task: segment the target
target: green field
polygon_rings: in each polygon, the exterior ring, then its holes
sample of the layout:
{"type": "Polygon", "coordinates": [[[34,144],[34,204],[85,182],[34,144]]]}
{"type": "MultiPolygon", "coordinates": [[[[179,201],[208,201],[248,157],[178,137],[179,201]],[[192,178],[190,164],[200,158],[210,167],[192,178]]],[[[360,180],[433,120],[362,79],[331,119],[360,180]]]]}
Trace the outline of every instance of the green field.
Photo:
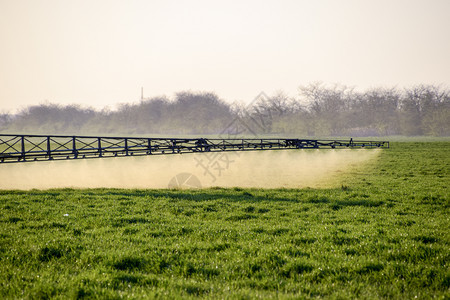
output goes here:
{"type": "Polygon", "coordinates": [[[375,162],[342,177],[337,189],[255,189],[149,190],[96,189],[84,190],[69,189],[20,191],[0,191],[0,299],[30,298],[35,299],[60,298],[179,298],[200,297],[241,299],[266,298],[394,298],[399,299],[430,298],[448,299],[450,295],[450,142],[396,142],[383,152],[375,162]]]}

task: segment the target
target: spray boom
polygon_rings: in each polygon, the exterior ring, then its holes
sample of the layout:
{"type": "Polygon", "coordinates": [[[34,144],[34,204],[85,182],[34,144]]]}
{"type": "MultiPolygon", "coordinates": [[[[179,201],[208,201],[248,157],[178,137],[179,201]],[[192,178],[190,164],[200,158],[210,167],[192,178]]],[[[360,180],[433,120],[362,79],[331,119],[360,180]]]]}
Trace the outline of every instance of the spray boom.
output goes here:
{"type": "Polygon", "coordinates": [[[87,136],[41,135],[28,135],[0,134],[0,163],[52,160],[77,159],[108,157],[154,155],[190,153],[227,151],[283,150],[288,149],[357,148],[389,148],[389,141],[372,141],[336,140],[301,139],[283,138],[228,138],[224,139],[216,138],[154,138],[132,137],[109,137],[87,136]]]}

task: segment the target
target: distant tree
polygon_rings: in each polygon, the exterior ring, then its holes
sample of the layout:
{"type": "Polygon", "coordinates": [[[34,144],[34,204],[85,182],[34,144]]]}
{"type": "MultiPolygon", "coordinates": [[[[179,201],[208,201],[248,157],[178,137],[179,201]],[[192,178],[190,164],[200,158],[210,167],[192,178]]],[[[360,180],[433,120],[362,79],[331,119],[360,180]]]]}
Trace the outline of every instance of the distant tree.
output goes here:
{"type": "Polygon", "coordinates": [[[343,85],[336,85],[329,87],[324,86],[322,83],[314,83],[307,86],[300,86],[299,90],[302,101],[306,103],[310,114],[308,121],[308,130],[309,135],[341,135],[347,128],[347,113],[350,109],[351,105],[351,101],[353,93],[353,89],[343,85]]]}
{"type": "Polygon", "coordinates": [[[372,129],[379,135],[384,135],[399,134],[398,116],[399,117],[398,111],[400,103],[401,94],[394,88],[374,88],[363,93],[359,99],[354,105],[356,109],[360,122],[359,123],[362,127],[372,129]]]}
{"type": "Polygon", "coordinates": [[[234,135],[271,134],[286,134],[298,136],[379,135],[389,134],[450,136],[450,90],[441,86],[419,85],[403,90],[392,88],[375,88],[362,92],[354,92],[352,88],[341,85],[327,86],[321,83],[313,83],[299,88],[299,98],[293,99],[282,92],[278,92],[271,96],[263,95],[249,106],[237,103],[229,105],[213,93],[184,91],[176,94],[173,100],[163,97],[158,97],[132,104],[122,104],[115,110],[104,109],[99,111],[74,105],[65,106],[48,103],[30,106],[13,115],[0,113],[0,128],[2,132],[58,134],[131,134],[135,135],[146,134],[230,134],[234,135]]]}
{"type": "Polygon", "coordinates": [[[161,132],[161,127],[167,117],[169,113],[169,100],[165,97],[157,97],[150,99],[143,102],[137,107],[137,121],[138,131],[141,133],[156,133],[161,132]]]}
{"type": "Polygon", "coordinates": [[[14,116],[14,120],[8,128],[8,131],[34,133],[44,133],[53,134],[73,132],[78,132],[81,127],[91,118],[92,118],[96,115],[92,109],[83,109],[76,105],[63,106],[55,104],[45,104],[30,106],[21,110],[18,114],[14,116]]]}
{"type": "Polygon", "coordinates": [[[12,116],[8,113],[0,113],[0,129],[2,129],[7,128],[10,123],[12,120],[12,116]]]}
{"type": "Polygon", "coordinates": [[[441,135],[448,133],[449,98],[449,91],[436,86],[428,85],[418,85],[405,90],[405,94],[401,101],[401,121],[402,131],[407,135],[420,135],[424,134],[441,135]]]}
{"type": "Polygon", "coordinates": [[[282,116],[287,112],[289,108],[287,106],[288,97],[280,92],[271,97],[266,96],[264,93],[261,93],[255,101],[250,106],[245,108],[245,118],[246,122],[251,128],[254,133],[271,133],[273,130],[273,124],[282,116]]]}
{"type": "Polygon", "coordinates": [[[287,95],[282,92],[278,92],[271,96],[261,93],[253,102],[246,106],[242,104],[236,104],[232,105],[232,112],[238,120],[240,124],[233,124],[242,127],[238,134],[245,135],[263,134],[274,133],[284,133],[289,131],[289,120],[290,116],[298,107],[297,103],[294,99],[290,99],[287,95]]]}
{"type": "Polygon", "coordinates": [[[233,118],[230,106],[213,93],[203,92],[199,92],[195,93],[190,91],[177,93],[175,101],[170,106],[170,126],[165,127],[168,129],[172,127],[172,130],[179,132],[195,134],[202,133],[219,133],[226,127],[228,122],[233,118]]]}
{"type": "Polygon", "coordinates": [[[405,130],[407,134],[416,135],[420,134],[437,135],[435,136],[450,134],[450,91],[439,86],[427,85],[418,85],[406,90],[405,97],[402,102],[403,124],[405,130]]]}
{"type": "Polygon", "coordinates": [[[299,102],[292,98],[290,98],[282,92],[277,92],[276,94],[270,97],[267,102],[268,108],[271,112],[272,118],[272,133],[282,133],[301,134],[305,134],[305,126],[304,117],[306,110],[301,106],[299,102]]]}

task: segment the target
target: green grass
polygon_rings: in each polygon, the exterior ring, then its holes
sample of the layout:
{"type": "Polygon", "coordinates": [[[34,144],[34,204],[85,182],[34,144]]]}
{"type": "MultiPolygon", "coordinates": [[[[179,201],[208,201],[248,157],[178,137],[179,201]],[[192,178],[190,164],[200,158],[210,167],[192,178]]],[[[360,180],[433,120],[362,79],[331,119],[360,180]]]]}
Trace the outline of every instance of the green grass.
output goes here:
{"type": "Polygon", "coordinates": [[[450,142],[410,143],[393,143],[391,149],[384,150],[377,161],[344,177],[338,189],[210,189],[186,191],[168,190],[132,190],[110,189],[75,190],[71,189],[19,191],[0,191],[0,299],[28,298],[36,299],[59,298],[189,298],[200,297],[244,299],[263,298],[396,298],[450,298],[450,213],[449,187],[450,181],[450,142]]]}

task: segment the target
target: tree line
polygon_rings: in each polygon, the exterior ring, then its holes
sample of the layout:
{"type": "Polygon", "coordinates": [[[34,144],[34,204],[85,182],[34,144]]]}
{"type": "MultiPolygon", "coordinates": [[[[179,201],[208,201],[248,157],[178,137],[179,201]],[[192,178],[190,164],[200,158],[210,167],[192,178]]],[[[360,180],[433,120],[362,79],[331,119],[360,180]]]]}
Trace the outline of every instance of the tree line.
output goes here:
{"type": "Polygon", "coordinates": [[[379,87],[360,92],[343,85],[327,86],[319,82],[299,87],[299,96],[292,98],[281,92],[268,96],[262,93],[250,104],[235,103],[231,104],[226,102],[213,93],[205,92],[180,92],[172,99],[165,97],[156,97],[133,104],[123,104],[113,111],[105,109],[100,111],[75,105],[42,104],[30,106],[14,114],[0,113],[0,132],[6,133],[95,135],[144,134],[167,134],[178,135],[197,134],[256,135],[268,134],[274,135],[317,136],[379,136],[396,135],[417,136],[421,135],[442,136],[450,136],[450,90],[437,85],[420,85],[404,89],[379,87]]]}

